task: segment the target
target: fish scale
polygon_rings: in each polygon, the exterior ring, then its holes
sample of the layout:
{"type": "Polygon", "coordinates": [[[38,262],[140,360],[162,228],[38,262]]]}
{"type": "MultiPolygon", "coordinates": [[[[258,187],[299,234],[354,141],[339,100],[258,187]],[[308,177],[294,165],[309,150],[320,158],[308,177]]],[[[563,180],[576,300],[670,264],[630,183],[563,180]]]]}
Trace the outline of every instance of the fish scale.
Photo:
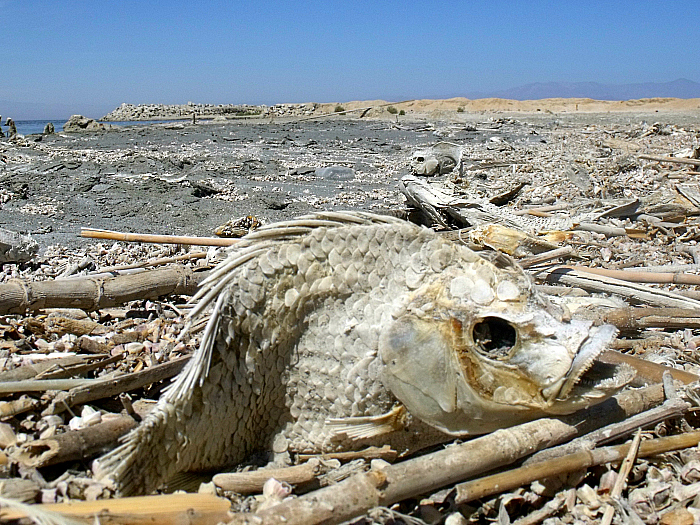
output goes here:
{"type": "MultiPolygon", "coordinates": [[[[210,470],[235,465],[257,451],[318,453],[388,444],[403,453],[448,439],[447,433],[459,435],[482,432],[508,424],[490,421],[487,407],[451,406],[471,385],[462,385],[463,373],[455,369],[456,379],[449,376],[466,353],[449,330],[478,317],[477,302],[499,310],[526,313],[532,288],[521,270],[499,270],[465,247],[446,240],[430,230],[393,218],[361,213],[328,213],[263,227],[245,237],[201,287],[192,317],[212,311],[199,348],[141,425],[131,432],[120,446],[95,464],[98,477],[112,481],[120,494],[149,493],[178,472],[210,470]],[[500,282],[523,294],[501,303],[492,290],[500,282]],[[436,394],[422,376],[425,370],[446,370],[447,377],[433,378],[436,394]],[[437,345],[423,349],[403,339],[415,332],[418,340],[437,345]],[[443,395],[444,385],[461,385],[462,390],[443,395]],[[459,410],[474,414],[473,424],[459,410]],[[450,426],[455,416],[459,422],[456,431],[450,426]]],[[[518,414],[517,409],[496,406],[494,410],[515,411],[512,423],[544,414],[545,408],[518,414]]],[[[573,352],[551,365],[568,374],[573,352]]],[[[482,366],[498,366],[490,361],[482,366]]]]}

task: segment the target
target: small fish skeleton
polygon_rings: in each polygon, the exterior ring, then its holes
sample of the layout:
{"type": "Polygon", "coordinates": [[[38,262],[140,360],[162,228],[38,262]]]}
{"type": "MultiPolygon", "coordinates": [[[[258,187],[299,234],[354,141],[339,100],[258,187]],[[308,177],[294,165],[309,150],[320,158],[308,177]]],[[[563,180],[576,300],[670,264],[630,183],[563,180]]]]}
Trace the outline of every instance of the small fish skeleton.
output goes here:
{"type": "Polygon", "coordinates": [[[357,212],[329,212],[265,226],[243,238],[199,289],[192,318],[211,312],[200,346],[184,370],[162,396],[153,410],[119,447],[97,461],[96,471],[123,495],[149,493],[178,472],[215,470],[240,463],[256,451],[319,453],[387,444],[405,453],[458,436],[484,433],[544,416],[566,414],[604,400],[628,383],[634,374],[630,367],[601,364],[595,359],[617,333],[612,325],[594,326],[588,321],[569,319],[536,290],[527,275],[514,263],[498,268],[464,246],[445,239],[433,231],[395,218],[357,212]]]}

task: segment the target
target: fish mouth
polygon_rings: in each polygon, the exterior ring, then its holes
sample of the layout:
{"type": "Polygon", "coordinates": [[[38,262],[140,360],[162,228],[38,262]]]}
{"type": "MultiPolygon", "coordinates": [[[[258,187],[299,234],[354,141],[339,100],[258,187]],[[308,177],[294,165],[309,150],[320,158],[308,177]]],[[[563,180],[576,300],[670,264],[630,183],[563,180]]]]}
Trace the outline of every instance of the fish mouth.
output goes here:
{"type": "Polygon", "coordinates": [[[605,363],[597,359],[617,335],[618,329],[611,325],[603,325],[598,327],[591,328],[590,333],[580,346],[566,375],[556,383],[543,391],[543,395],[551,403],[564,403],[577,404],[585,400],[598,401],[611,396],[632,381],[635,375],[635,371],[631,366],[624,364],[613,364],[605,363]]]}

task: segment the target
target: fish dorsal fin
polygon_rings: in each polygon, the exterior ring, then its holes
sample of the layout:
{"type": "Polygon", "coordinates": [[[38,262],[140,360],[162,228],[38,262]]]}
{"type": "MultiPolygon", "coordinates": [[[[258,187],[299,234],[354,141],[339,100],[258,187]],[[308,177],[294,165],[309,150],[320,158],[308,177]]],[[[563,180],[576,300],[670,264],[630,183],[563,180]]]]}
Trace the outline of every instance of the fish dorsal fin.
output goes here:
{"type": "Polygon", "coordinates": [[[234,274],[233,270],[260,255],[270,248],[285,242],[292,242],[297,239],[312,232],[315,228],[335,228],[354,225],[391,224],[411,224],[396,217],[374,214],[366,212],[349,212],[323,212],[299,217],[295,219],[265,225],[241,238],[240,242],[229,248],[229,256],[215,268],[207,278],[201,283],[200,288],[191,301],[197,304],[191,314],[191,319],[199,316],[229,282],[229,278],[234,274]]]}
{"type": "Polygon", "coordinates": [[[286,240],[306,234],[319,227],[331,228],[356,225],[407,223],[404,220],[390,216],[356,211],[334,212],[317,212],[316,213],[299,217],[291,220],[268,224],[263,226],[241,238],[241,243],[235,246],[245,246],[262,241],[275,240],[286,240]]]}
{"type": "Polygon", "coordinates": [[[408,412],[403,405],[397,404],[390,411],[380,415],[374,416],[337,418],[326,420],[326,424],[332,431],[335,436],[343,436],[353,441],[375,437],[404,429],[406,425],[408,412]]]}

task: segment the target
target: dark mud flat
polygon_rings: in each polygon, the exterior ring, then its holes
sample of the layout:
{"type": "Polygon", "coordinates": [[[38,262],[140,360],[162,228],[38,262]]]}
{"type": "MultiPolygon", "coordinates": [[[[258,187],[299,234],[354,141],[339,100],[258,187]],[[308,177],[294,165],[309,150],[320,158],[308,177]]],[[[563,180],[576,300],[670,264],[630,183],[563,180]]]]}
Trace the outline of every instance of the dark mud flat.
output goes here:
{"type": "Polygon", "coordinates": [[[178,123],[130,127],[103,132],[55,134],[36,142],[33,135],[17,144],[0,143],[4,161],[0,166],[0,187],[4,194],[0,218],[0,227],[31,234],[43,247],[54,244],[78,246],[90,241],[78,237],[81,227],[143,233],[211,236],[215,228],[230,219],[252,214],[268,221],[276,221],[314,211],[336,209],[364,209],[381,213],[401,206],[403,199],[396,186],[401,175],[407,173],[412,152],[442,140],[484,145],[498,135],[508,142],[546,142],[526,125],[487,122],[479,126],[418,121],[406,122],[327,119],[322,121],[276,122],[178,123]],[[352,169],[317,175],[315,168],[339,166],[352,169]]]}
{"type": "Polygon", "coordinates": [[[248,120],[140,125],[98,132],[29,136],[14,142],[0,140],[0,227],[32,235],[42,247],[59,244],[71,249],[95,241],[78,237],[81,227],[139,233],[212,236],[215,228],[233,218],[252,214],[269,223],[320,210],[359,209],[383,213],[405,206],[397,181],[409,171],[412,154],[444,140],[462,147],[464,170],[441,177],[453,183],[455,193],[489,198],[524,182],[528,184],[510,204],[515,207],[552,201],[578,203],[582,189],[593,198],[626,198],[647,196],[663,187],[663,176],[644,173],[637,155],[643,153],[668,154],[693,145],[694,114],[638,113],[533,114],[467,113],[413,115],[394,119],[348,119],[340,117],[292,121],[248,120]],[[316,172],[323,167],[340,167],[345,169],[316,172]]]}
{"type": "Polygon", "coordinates": [[[72,246],[85,242],[77,237],[81,227],[177,235],[212,235],[215,228],[233,217],[252,214],[272,222],[318,209],[359,208],[378,211],[394,207],[398,201],[395,189],[397,178],[413,147],[438,140],[425,125],[395,127],[385,122],[338,121],[291,124],[256,124],[243,122],[222,124],[137,126],[106,132],[52,135],[34,143],[31,136],[25,144],[5,148],[6,163],[0,165],[0,185],[9,197],[0,210],[0,226],[32,235],[43,246],[59,243],[72,246]],[[314,169],[333,165],[349,167],[355,172],[332,173],[325,178],[316,176],[314,169]]]}

